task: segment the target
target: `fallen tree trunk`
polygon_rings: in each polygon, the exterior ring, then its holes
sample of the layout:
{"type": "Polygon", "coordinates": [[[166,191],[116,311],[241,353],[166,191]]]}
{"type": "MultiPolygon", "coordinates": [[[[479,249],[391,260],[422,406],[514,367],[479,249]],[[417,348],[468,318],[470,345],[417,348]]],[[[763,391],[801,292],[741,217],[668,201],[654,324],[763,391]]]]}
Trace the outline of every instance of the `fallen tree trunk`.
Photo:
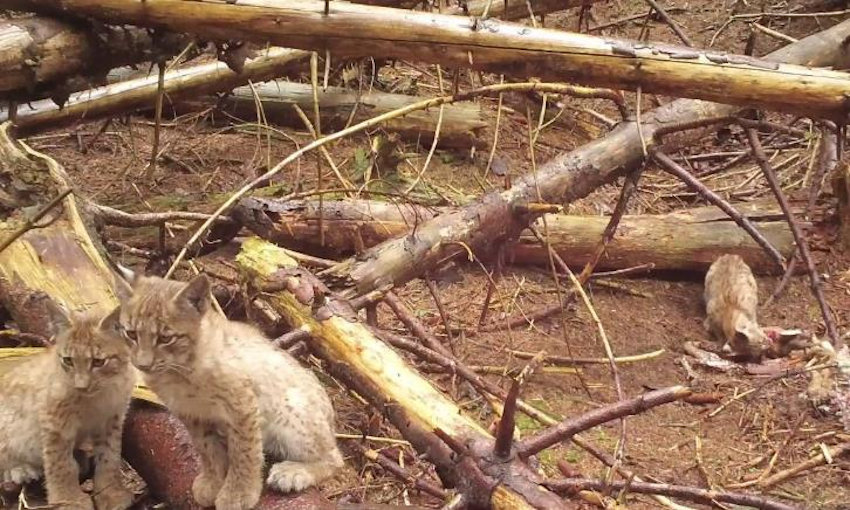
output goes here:
{"type": "Polygon", "coordinates": [[[122,0],[7,0],[15,9],[65,11],[94,17],[108,23],[128,23],[196,34],[204,38],[250,41],[311,50],[328,50],[341,57],[375,56],[426,61],[454,67],[470,67],[486,71],[590,85],[712,100],[749,107],[772,109],[844,121],[848,106],[845,96],[850,78],[846,73],[779,63],[742,56],[699,51],[688,48],[620,41],[496,21],[336,2],[332,2],[326,16],[324,2],[312,0],[241,0],[237,3],[204,1],[160,0],[129,2],[122,0]]]}
{"type": "Polygon", "coordinates": [[[181,50],[190,39],[182,35],[172,34],[154,39],[146,30],[132,27],[128,28],[93,27],[83,23],[70,23],[49,18],[31,17],[19,17],[0,22],[0,94],[4,99],[28,101],[43,97],[67,97],[69,93],[103,83],[106,74],[111,68],[151,60],[157,55],[167,56],[181,50]]]}
{"type": "MultiPolygon", "coordinates": [[[[331,258],[351,255],[361,248],[369,248],[389,239],[406,234],[423,222],[452,209],[362,200],[323,202],[321,223],[318,202],[290,201],[280,202],[274,199],[248,198],[242,200],[229,214],[259,236],[291,249],[331,258]],[[323,237],[319,233],[320,223],[324,231],[323,237]]],[[[702,207],[660,215],[626,215],[620,221],[617,233],[606,249],[606,255],[596,267],[610,270],[623,269],[651,263],[656,270],[705,271],[719,254],[732,253],[740,255],[758,274],[774,274],[778,267],[752,239],[723,213],[712,207],[702,207]]],[[[545,216],[549,230],[549,242],[567,264],[580,268],[592,256],[608,222],[608,217],[550,214],[545,216]]],[[[794,250],[793,236],[778,207],[767,204],[747,204],[739,208],[784,256],[790,256],[794,250]]],[[[506,258],[513,263],[549,266],[548,254],[533,235],[524,232],[517,242],[507,247],[506,258]]]]}
{"type": "MultiPolygon", "coordinates": [[[[23,135],[44,129],[60,127],[81,119],[91,119],[140,108],[150,108],[158,87],[158,76],[151,76],[118,83],[74,94],[61,109],[55,105],[43,102],[19,109],[15,122],[16,134],[23,135]]],[[[241,73],[234,72],[225,63],[217,62],[166,72],[165,94],[172,100],[226,91],[250,81],[264,81],[283,75],[291,64],[308,55],[305,51],[274,48],[246,61],[241,73]]],[[[4,117],[0,111],[0,118],[4,117]]]]}
{"type": "Polygon", "coordinates": [[[447,485],[457,487],[471,508],[517,509],[522,508],[572,508],[540,486],[542,479],[525,464],[515,457],[479,463],[470,458],[455,459],[452,450],[437,436],[438,431],[468,449],[476,459],[493,458],[493,439],[485,430],[413,369],[392,349],[374,336],[369,329],[358,321],[356,313],[348,304],[327,293],[317,279],[304,270],[280,248],[265,241],[253,238],[245,241],[236,261],[257,289],[281,288],[292,289],[310,288],[311,292],[298,292],[299,296],[322,296],[317,300],[300,298],[288,290],[276,292],[267,291],[263,294],[269,305],[282,316],[293,329],[309,331],[311,348],[328,363],[331,373],[385,414],[411,444],[434,463],[440,476],[447,485]]]}
{"type": "MultiPolygon", "coordinates": [[[[666,136],[661,144],[655,134],[666,126],[729,116],[738,110],[733,106],[690,100],[675,100],[643,116],[640,130],[634,122],[624,123],[604,137],[557,157],[540,167],[535,174],[521,179],[510,189],[500,193],[492,193],[457,211],[441,215],[418,225],[414,235],[398,237],[380,244],[331,268],[324,274],[338,285],[345,287],[345,297],[361,295],[387,285],[398,285],[418,276],[438,263],[467,252],[467,246],[475,251],[484,248],[492,250],[493,244],[515,237],[535,218],[513,212],[519,205],[532,202],[569,203],[635,169],[644,162],[644,148],[650,151],[660,147],[680,147],[696,140],[711,128],[697,129],[666,136]]],[[[841,57],[847,49],[842,43],[850,34],[850,20],[769,54],[769,59],[802,62],[812,65],[828,65],[841,57]]]]}
{"type": "MultiPolygon", "coordinates": [[[[54,300],[70,310],[95,310],[105,314],[119,304],[113,285],[114,274],[105,261],[102,249],[90,232],[85,202],[69,194],[41,221],[39,228],[26,231],[0,252],[0,303],[10,314],[22,332],[50,336],[45,319],[45,300],[54,300]]],[[[137,415],[133,410],[128,418],[128,434],[125,438],[133,465],[150,484],[151,493],[176,509],[197,509],[186,492],[191,488],[192,474],[198,471],[199,465],[191,449],[191,443],[184,440],[186,433],[179,422],[160,410],[137,415]]],[[[7,123],[0,125],[0,169],[3,197],[0,237],[5,240],[12,234],[18,235],[26,222],[24,207],[36,207],[70,185],[66,173],[56,161],[17,142],[9,136],[7,123]],[[10,182],[21,184],[20,179],[27,179],[27,194],[15,193],[15,185],[5,185],[10,182]],[[17,198],[17,204],[8,204],[8,197],[17,198]]],[[[301,493],[293,498],[267,491],[256,510],[276,510],[294,505],[309,508],[315,504],[323,504],[315,492],[301,493]]]]}
{"type": "MultiPolygon", "coordinates": [[[[265,117],[269,122],[303,127],[303,122],[293,109],[294,104],[306,112],[313,109],[313,88],[308,84],[279,81],[274,81],[247,87],[239,87],[217,104],[219,108],[240,118],[255,119],[257,111],[256,98],[262,102],[265,117]]],[[[386,113],[419,101],[422,97],[394,94],[375,91],[359,96],[358,92],[338,87],[319,88],[318,99],[322,130],[343,128],[350,121],[356,123],[371,117],[386,113]]],[[[480,104],[468,102],[444,106],[442,116],[438,145],[445,147],[469,147],[478,143],[481,130],[487,125],[480,104]]],[[[418,111],[389,121],[381,128],[397,133],[402,137],[427,143],[432,140],[440,117],[439,109],[418,111]]],[[[176,106],[179,110],[184,106],[198,109],[215,101],[202,99],[176,106]]]]}

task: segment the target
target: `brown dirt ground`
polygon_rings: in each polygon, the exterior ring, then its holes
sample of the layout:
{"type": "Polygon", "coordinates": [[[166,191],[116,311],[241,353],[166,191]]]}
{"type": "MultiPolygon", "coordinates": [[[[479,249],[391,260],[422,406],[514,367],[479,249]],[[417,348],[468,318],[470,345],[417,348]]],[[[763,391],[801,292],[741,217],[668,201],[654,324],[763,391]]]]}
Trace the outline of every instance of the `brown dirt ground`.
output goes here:
{"type": "MultiPolygon", "coordinates": [[[[792,466],[818,452],[819,444],[838,444],[842,428],[836,418],[817,414],[804,398],[806,376],[792,376],[767,384],[753,376],[719,373],[698,368],[697,390],[722,392],[724,409],[710,417],[717,404],[701,407],[674,403],[628,419],[627,466],[648,478],[703,487],[726,487],[759,473],[766,465],[753,460],[780,452],[773,472],[792,466]],[[734,397],[754,388],[759,390],[741,398],[734,397]]],[[[62,162],[82,191],[97,201],[131,211],[181,209],[208,210],[217,193],[227,193],[293,151],[293,143],[277,136],[269,142],[244,125],[212,125],[204,115],[182,117],[166,124],[162,133],[167,157],[159,166],[154,184],[140,179],[151,149],[151,118],[139,116],[116,120],[98,137],[101,120],[30,138],[30,143],[62,162]]],[[[665,350],[658,358],[620,366],[625,394],[632,396],[650,388],[686,383],[687,375],[680,363],[682,343],[707,339],[702,327],[701,275],[653,276],[616,280],[626,290],[591,285],[593,303],[617,356],[665,350]]],[[[583,306],[573,306],[560,318],[520,330],[453,338],[457,355],[468,364],[520,367],[525,363],[510,356],[509,349],[588,357],[605,356],[593,322],[583,306]]],[[[583,368],[580,380],[575,374],[537,373],[525,386],[522,397],[554,415],[565,418],[617,399],[608,368],[602,365],[583,368]]],[[[350,460],[345,473],[322,489],[331,498],[354,502],[419,503],[438,507],[440,502],[411,490],[362,460],[353,449],[346,448],[350,460]]],[[[815,468],[768,491],[771,496],[785,498],[807,508],[848,509],[850,461],[838,458],[831,466],[815,468]]],[[[490,315],[491,322],[558,302],[551,279],[537,271],[512,266],[500,282],[490,315]]],[[[482,173],[490,141],[474,155],[439,151],[425,179],[445,200],[462,202],[482,192],[469,173],[482,173]]],[[[812,237],[820,272],[828,276],[824,289],[842,331],[847,328],[850,299],[848,257],[833,248],[835,221],[829,221],[812,237]]],[[[488,282],[479,269],[469,266],[454,270],[453,278],[438,285],[453,327],[475,326],[488,282]]],[[[780,299],[762,311],[763,323],[823,332],[820,316],[804,278],[798,277],[780,299]]],[[[570,111],[543,132],[535,149],[536,161],[541,162],[590,140],[588,132],[604,132],[606,127],[585,113],[570,111]]],[[[650,167],[629,212],[663,212],[699,203],[685,188],[650,167]]],[[[698,0],[670,3],[686,10],[672,12],[696,46],[706,47],[731,12],[728,3],[698,0]]],[[[524,104],[507,100],[510,110],[503,117],[498,154],[507,163],[510,175],[519,176],[531,170],[524,104]]],[[[759,179],[749,180],[756,170],[751,162],[745,161],[706,183],[737,200],[753,200],[770,194],[759,179]]],[[[790,147],[778,153],[776,162],[794,157],[781,176],[793,195],[807,196],[802,183],[814,143],[780,136],[790,147]]],[[[577,447],[559,447],[541,455],[541,468],[556,477],[555,461],[563,460],[586,476],[604,476],[603,466],[577,447]]],[[[424,283],[415,280],[400,293],[423,321],[443,333],[440,318],[424,283]]],[[[432,375],[432,380],[461,401],[465,409],[488,425],[493,420],[486,403],[445,375],[432,375]]],[[[359,434],[368,414],[342,391],[334,391],[341,433],[359,434]]],[[[647,10],[640,0],[604,2],[593,7],[590,27],[647,10]]],[[[833,23],[837,18],[770,18],[770,27],[799,38],[833,23]]],[[[612,185],[570,206],[570,212],[609,214],[618,192],[612,185]]],[[[742,149],[740,132],[711,138],[679,156],[742,149]]],[[[330,151],[344,172],[351,172],[354,149],[367,147],[368,139],[361,135],[336,143],[330,151]]],[[[717,39],[715,48],[741,53],[749,33],[744,23],[733,23],[717,39]]],[[[415,75],[423,93],[433,91],[433,67],[426,75],[400,62],[395,69],[381,72],[387,83],[415,75]]],[[[585,436],[611,453],[619,437],[616,423],[591,430],[585,436]]],[[[109,230],[109,237],[136,245],[150,245],[151,231],[109,230]]],[[[547,26],[574,30],[578,22],[575,11],[545,18],[547,26]]],[[[648,40],[677,43],[666,24],[650,21],[648,40]]],[[[606,36],[638,37],[642,20],[603,31],[606,36]]],[[[617,113],[602,101],[568,101],[570,105],[593,109],[615,119],[617,113]]],[[[227,273],[225,253],[213,253],[203,264],[227,273]]],[[[781,43],[760,35],[754,52],[761,56],[781,43]]],[[[305,190],[313,186],[315,167],[309,158],[302,164],[305,190]]],[[[762,302],[769,296],[779,279],[763,278],[759,280],[762,302]]],[[[417,154],[413,164],[420,167],[428,149],[406,144],[403,151],[417,154]]],[[[629,497],[629,507],[638,509],[658,506],[646,497],[629,497]]],[[[296,166],[280,175],[276,182],[291,190],[296,166]]],[[[518,424],[525,437],[540,427],[522,416],[518,424]]],[[[833,201],[827,190],[819,205],[828,218],[833,201]]],[[[282,129],[303,145],[309,138],[304,132],[282,129]]],[[[381,324],[399,327],[387,310],[381,309],[381,324]]],[[[766,6],[769,11],[783,11],[795,2],[766,6]]],[[[484,104],[495,120],[495,101],[485,98],[484,104]]],[[[390,425],[383,424],[380,433],[397,438],[390,425]]],[[[487,185],[498,188],[504,183],[491,175],[487,185]]],[[[696,170],[725,161],[721,159],[699,164],[696,170]]],[[[412,469],[434,474],[422,462],[412,469]]],[[[754,12],[756,6],[735,5],[745,12],[754,12]]],[[[137,263],[136,258],[117,256],[127,264],[137,263]]],[[[488,375],[506,387],[506,377],[488,375]]],[[[774,115],[775,120],[787,123],[792,119],[774,115]]],[[[492,138],[492,125],[483,138],[492,138]]]]}

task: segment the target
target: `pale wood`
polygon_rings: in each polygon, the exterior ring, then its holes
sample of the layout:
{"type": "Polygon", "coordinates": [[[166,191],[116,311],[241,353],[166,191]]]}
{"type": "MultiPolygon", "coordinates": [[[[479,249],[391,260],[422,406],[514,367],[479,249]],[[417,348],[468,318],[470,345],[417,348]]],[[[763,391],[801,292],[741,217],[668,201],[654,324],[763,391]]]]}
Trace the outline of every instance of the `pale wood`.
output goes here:
{"type": "Polygon", "coordinates": [[[643,92],[718,101],[735,105],[778,110],[815,117],[844,118],[847,113],[846,91],[850,88],[850,74],[760,60],[749,57],[656,44],[635,43],[478,18],[435,14],[331,1],[329,15],[324,15],[325,2],[313,0],[241,0],[232,4],[212,1],[148,0],[141,2],[121,0],[6,0],[16,8],[31,10],[64,10],[114,23],[129,23],[191,33],[207,38],[250,41],[311,50],[330,51],[338,57],[373,56],[426,61],[452,67],[470,67],[492,72],[630,90],[640,87],[643,92]]]}

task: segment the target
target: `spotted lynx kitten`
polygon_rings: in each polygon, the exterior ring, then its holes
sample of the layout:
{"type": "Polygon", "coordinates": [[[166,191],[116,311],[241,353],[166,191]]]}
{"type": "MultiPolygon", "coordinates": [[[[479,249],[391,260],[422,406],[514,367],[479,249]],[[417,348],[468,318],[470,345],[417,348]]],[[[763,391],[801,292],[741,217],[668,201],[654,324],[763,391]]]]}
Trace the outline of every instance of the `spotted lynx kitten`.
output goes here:
{"type": "Polygon", "coordinates": [[[55,335],[55,344],[44,352],[6,367],[0,375],[0,473],[3,481],[21,484],[38,479],[44,474],[49,506],[53,508],[80,510],[124,510],[133,503],[133,493],[124,487],[120,470],[121,462],[120,452],[123,423],[134,384],[134,376],[129,361],[129,351],[126,344],[103,330],[104,319],[101,315],[72,313],[69,317],[50,301],[47,308],[51,327],[55,335]],[[94,452],[95,467],[93,499],[80,488],[79,468],[73,451],[85,443],[90,443],[94,452]]]}
{"type": "Polygon", "coordinates": [[[249,325],[230,321],[211,309],[208,280],[202,274],[187,284],[154,277],[132,276],[133,293],[123,301],[120,314],[120,328],[131,348],[131,362],[143,372],[147,383],[187,427],[201,458],[201,472],[193,483],[193,497],[201,505],[223,510],[243,510],[255,507],[261,493],[265,452],[274,460],[266,479],[269,485],[284,492],[298,491],[329,478],[344,463],[334,436],[334,412],[326,392],[313,373],[302,366],[288,354],[273,347],[261,333],[249,325]]]}
{"type": "Polygon", "coordinates": [[[705,326],[719,341],[724,342],[722,351],[749,359],[759,359],[769,341],[757,322],[758,289],[755,279],[749,267],[740,256],[727,254],[720,257],[712,264],[706,275],[704,297],[706,305],[707,317],[704,322],[705,326]]]}

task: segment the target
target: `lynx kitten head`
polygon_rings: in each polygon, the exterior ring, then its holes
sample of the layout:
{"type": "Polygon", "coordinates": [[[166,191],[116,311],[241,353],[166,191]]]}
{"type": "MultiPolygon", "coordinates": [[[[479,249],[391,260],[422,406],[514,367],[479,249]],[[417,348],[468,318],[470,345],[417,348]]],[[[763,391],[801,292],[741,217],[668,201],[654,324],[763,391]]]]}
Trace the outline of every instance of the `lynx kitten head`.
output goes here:
{"type": "Polygon", "coordinates": [[[117,314],[117,309],[105,318],[92,312],[68,314],[50,300],[47,307],[50,327],[54,334],[56,362],[60,365],[69,385],[83,393],[96,393],[102,389],[111,387],[110,380],[125,373],[129,365],[129,352],[125,343],[116,338],[108,329],[109,319],[117,314]]]}
{"type": "Polygon", "coordinates": [[[187,370],[195,358],[201,320],[210,308],[209,283],[205,276],[201,275],[186,283],[165,280],[157,277],[134,276],[131,280],[132,294],[121,296],[122,302],[115,327],[125,339],[130,349],[132,363],[143,372],[158,372],[173,370],[180,372],[187,370]]]}
{"type": "MultiPolygon", "coordinates": [[[[735,326],[733,343],[736,351],[741,354],[752,359],[759,359],[770,342],[770,340],[758,324],[742,315],[738,315],[735,322],[735,326]]],[[[732,350],[728,343],[724,345],[723,351],[732,350]]]]}

